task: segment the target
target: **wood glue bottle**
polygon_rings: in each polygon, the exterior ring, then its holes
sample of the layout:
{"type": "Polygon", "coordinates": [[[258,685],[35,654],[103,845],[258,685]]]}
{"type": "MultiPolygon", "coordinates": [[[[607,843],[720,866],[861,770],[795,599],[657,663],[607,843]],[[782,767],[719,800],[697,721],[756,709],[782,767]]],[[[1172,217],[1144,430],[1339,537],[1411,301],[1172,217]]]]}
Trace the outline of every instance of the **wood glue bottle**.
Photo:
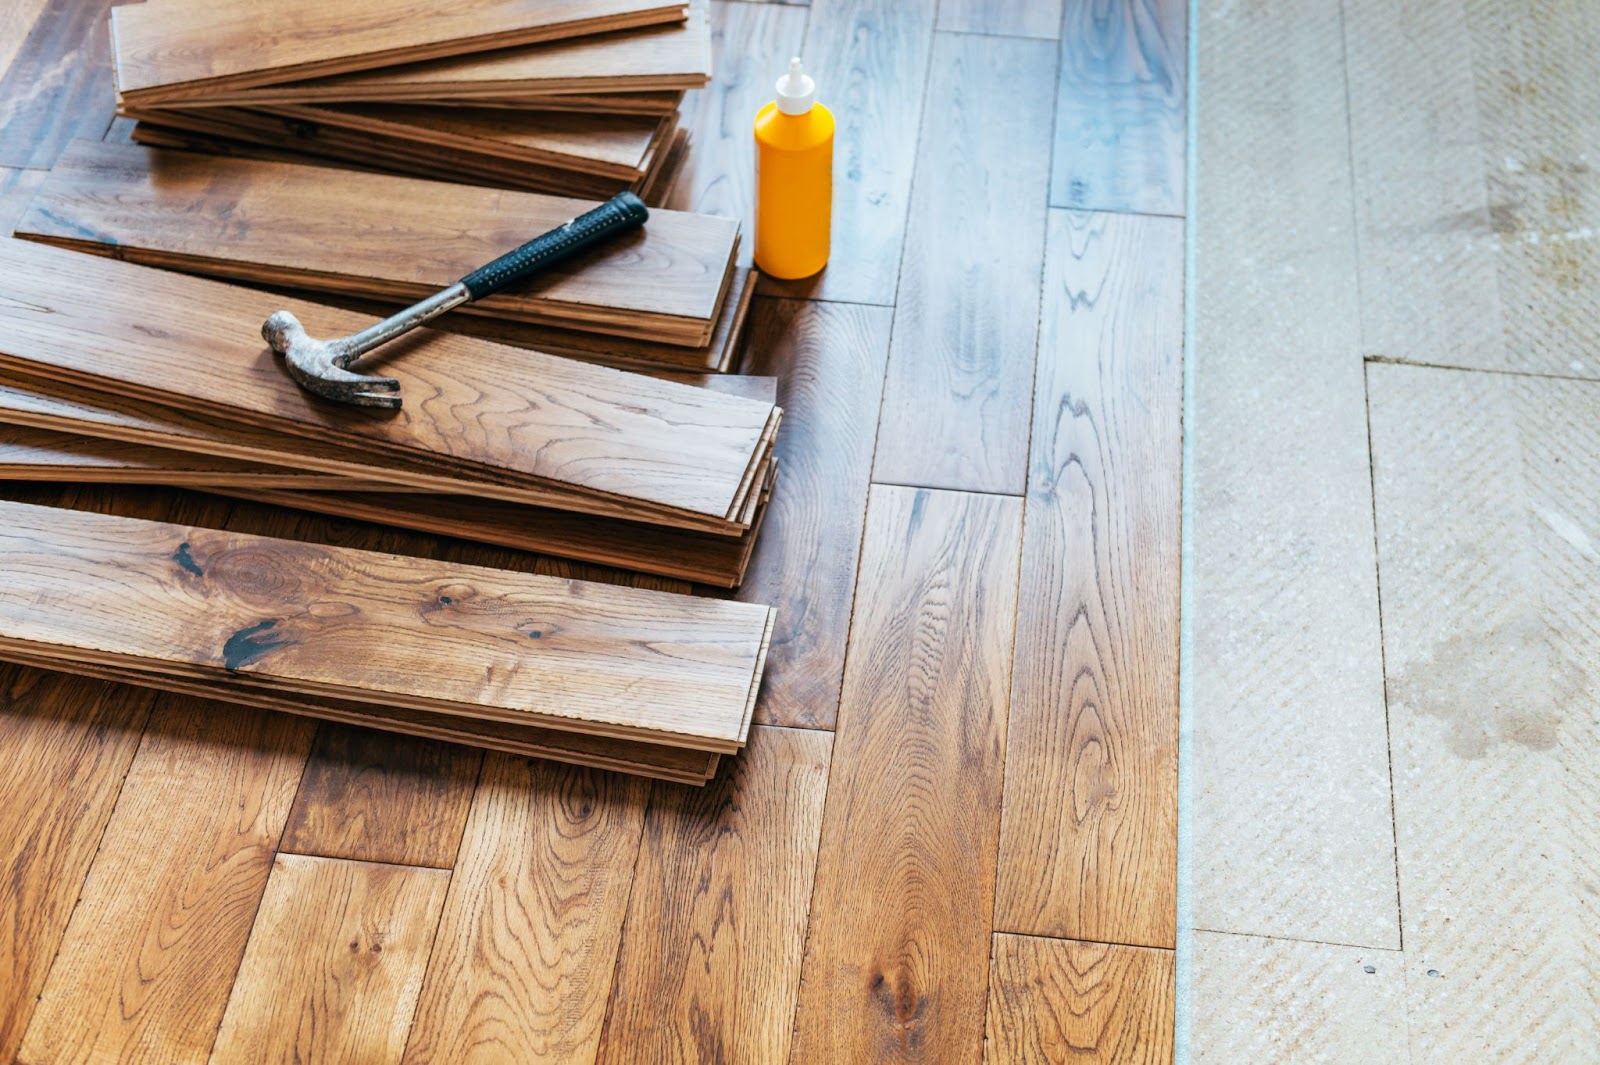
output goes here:
{"type": "Polygon", "coordinates": [[[776,101],[764,105],[753,122],[757,149],[754,261],[762,272],[779,279],[805,278],[820,271],[828,261],[830,245],[834,119],[829,109],[815,102],[815,81],[804,72],[799,57],[792,59],[789,72],[776,83],[776,101]]]}

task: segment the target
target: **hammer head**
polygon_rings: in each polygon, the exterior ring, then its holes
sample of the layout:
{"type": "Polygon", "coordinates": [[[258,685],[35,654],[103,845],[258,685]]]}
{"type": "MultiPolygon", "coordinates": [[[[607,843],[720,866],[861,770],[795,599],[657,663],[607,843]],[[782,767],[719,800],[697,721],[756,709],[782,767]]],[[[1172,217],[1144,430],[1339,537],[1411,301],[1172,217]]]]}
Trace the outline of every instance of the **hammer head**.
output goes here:
{"type": "Polygon", "coordinates": [[[329,400],[343,404],[397,409],[401,407],[398,380],[391,378],[358,374],[345,367],[363,352],[348,342],[349,338],[325,341],[311,337],[294,315],[286,311],[278,311],[271,315],[262,326],[262,335],[274,351],[283,356],[290,375],[304,389],[329,400]]]}

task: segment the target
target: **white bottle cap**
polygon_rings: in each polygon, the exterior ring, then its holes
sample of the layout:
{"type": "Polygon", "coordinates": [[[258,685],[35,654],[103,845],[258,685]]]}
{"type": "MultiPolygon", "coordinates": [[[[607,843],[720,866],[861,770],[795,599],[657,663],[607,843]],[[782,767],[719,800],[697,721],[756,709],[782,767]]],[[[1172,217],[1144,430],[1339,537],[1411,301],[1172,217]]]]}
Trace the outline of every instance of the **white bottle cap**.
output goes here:
{"type": "Polygon", "coordinates": [[[814,80],[804,72],[800,57],[793,57],[791,61],[788,73],[776,82],[776,101],[778,109],[783,113],[791,115],[800,115],[810,111],[815,101],[816,89],[814,80]]]}

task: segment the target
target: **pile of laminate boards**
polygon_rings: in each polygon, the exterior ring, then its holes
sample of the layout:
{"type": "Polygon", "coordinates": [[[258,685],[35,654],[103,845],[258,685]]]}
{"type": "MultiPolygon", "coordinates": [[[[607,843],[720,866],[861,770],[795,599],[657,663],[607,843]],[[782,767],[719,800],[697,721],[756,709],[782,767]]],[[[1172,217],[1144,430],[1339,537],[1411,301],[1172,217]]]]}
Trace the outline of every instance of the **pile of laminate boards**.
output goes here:
{"type": "MultiPolygon", "coordinates": [[[[193,486],[711,584],[736,585],[744,570],[777,472],[772,450],[782,413],[765,388],[711,389],[426,329],[382,358],[381,371],[400,380],[404,406],[396,412],[334,406],[300,391],[259,336],[259,322],[285,308],[320,334],[348,334],[366,321],[359,313],[22,240],[0,239],[0,474],[193,486]]],[[[744,743],[772,629],[767,606],[515,573],[15,503],[0,503],[0,659],[696,784],[744,743]]]]}
{"type": "Polygon", "coordinates": [[[0,502],[0,660],[456,742],[700,785],[714,773],[718,759],[745,743],[773,622],[767,607],[11,502],[0,502]]]}
{"type": "MultiPolygon", "coordinates": [[[[392,175],[327,171],[313,166],[233,158],[85,140],[72,143],[42,184],[16,235],[150,265],[313,294],[320,299],[406,304],[446,287],[485,262],[593,207],[595,203],[542,194],[451,185],[392,175]]],[[[625,368],[720,374],[733,369],[756,277],[738,264],[740,224],[734,219],[656,208],[644,226],[542,273],[531,282],[468,305],[450,319],[489,339],[625,368]]]]}
{"type": "Polygon", "coordinates": [[[711,37],[706,8],[680,0],[452,0],[448,3],[376,2],[372,0],[252,0],[244,4],[211,0],[145,0],[112,9],[111,30],[119,113],[138,121],[132,135],[138,142],[224,153],[317,158],[341,165],[500,187],[602,199],[626,189],[659,203],[687,147],[678,112],[684,91],[705,85],[711,74],[711,37]]]}

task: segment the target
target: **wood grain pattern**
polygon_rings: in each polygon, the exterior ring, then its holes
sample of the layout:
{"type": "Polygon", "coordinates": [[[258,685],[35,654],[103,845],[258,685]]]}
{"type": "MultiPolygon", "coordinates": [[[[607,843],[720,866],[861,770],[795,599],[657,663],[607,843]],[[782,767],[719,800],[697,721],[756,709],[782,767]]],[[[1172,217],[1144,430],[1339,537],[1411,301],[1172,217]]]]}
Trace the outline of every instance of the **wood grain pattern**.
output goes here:
{"type": "Polygon", "coordinates": [[[940,0],[937,26],[939,30],[967,33],[1039,38],[1054,40],[1060,35],[1063,0],[940,0]]]}
{"type": "Polygon", "coordinates": [[[815,898],[826,902],[812,914],[796,1021],[793,1061],[976,1063],[981,1057],[1000,797],[1022,507],[1018,499],[878,486],[872,492],[824,820],[815,898]]]}
{"type": "Polygon", "coordinates": [[[45,170],[29,170],[0,167],[0,236],[9,236],[17,223],[26,212],[38,188],[49,174],[45,170]]]}
{"type": "Polygon", "coordinates": [[[1178,595],[1181,471],[1170,459],[1182,451],[1183,227],[1179,220],[1054,212],[1051,218],[1022,574],[1026,595],[1018,615],[995,922],[998,930],[1167,948],[1174,946],[1176,913],[1178,595]]]}
{"type": "Polygon", "coordinates": [[[763,278],[761,292],[807,298],[886,305],[894,303],[911,189],[924,88],[932,44],[937,0],[816,0],[810,5],[803,51],[819,87],[819,101],[831,109],[836,119],[831,264],[815,277],[792,282],[763,278]]]}
{"type": "Polygon", "coordinates": [[[286,308],[328,335],[340,335],[368,320],[347,312],[16,241],[0,242],[0,271],[13,298],[0,308],[0,363],[10,370],[154,403],[174,403],[222,422],[428,463],[442,470],[514,481],[583,507],[613,508],[622,500],[636,514],[677,511],[728,522],[748,500],[752,477],[781,416],[770,404],[438,332],[415,332],[392,362],[377,361],[411,399],[403,411],[352,413],[349,408],[317,401],[298,388],[263,342],[240,329],[238,322],[261,322],[277,308],[286,308]],[[187,310],[151,329],[148,307],[166,297],[187,310]],[[199,365],[187,353],[203,351],[206,361],[199,365]]]}
{"type": "Polygon", "coordinates": [[[607,1026],[597,1059],[599,1065],[630,1065],[647,1062],[787,1062],[833,737],[823,732],[756,727],[746,752],[705,789],[664,786],[657,789],[649,813],[635,877],[642,889],[633,892],[614,979],[607,1026]]]}
{"type": "Polygon", "coordinates": [[[592,1061],[600,1036],[616,950],[628,904],[649,788],[639,780],[490,754],[486,760],[409,1039],[405,1062],[592,1061]]]}
{"type": "Polygon", "coordinates": [[[325,725],[320,729],[278,850],[285,852],[413,866],[451,869],[455,860],[482,757],[480,751],[341,725],[325,725]]]}
{"type": "Polygon", "coordinates": [[[0,167],[49,168],[74,136],[101,137],[112,120],[115,97],[108,84],[111,58],[105,22],[112,0],[49,0],[40,7],[31,0],[6,0],[7,13],[0,16],[0,52],[15,40],[18,50],[8,63],[0,64],[0,167]],[[38,12],[31,21],[13,25],[11,19],[30,14],[30,8],[38,12]]]}
{"type": "Polygon", "coordinates": [[[577,36],[600,31],[682,20],[685,11],[681,0],[460,0],[446,7],[415,0],[402,0],[377,7],[354,0],[273,0],[240,8],[219,8],[173,0],[150,0],[114,14],[117,88],[128,101],[202,95],[216,87],[242,88],[577,36]]]}
{"type": "Polygon", "coordinates": [[[606,35],[593,35],[519,48],[506,49],[255,89],[236,94],[214,93],[205,102],[252,106],[281,102],[430,101],[527,98],[527,103],[549,104],[539,96],[588,93],[645,92],[699,88],[710,80],[712,68],[711,30],[704,4],[690,4],[686,20],[606,35]]]}
{"type": "Polygon", "coordinates": [[[213,1061],[279,1062],[288,1065],[322,1061],[399,1062],[450,877],[448,871],[281,854],[275,859],[213,1050],[213,1061]]]}
{"type": "MultiPolygon", "coordinates": [[[[771,99],[776,70],[782,71],[788,58],[800,53],[806,28],[807,10],[790,6],[711,0],[712,45],[716,77],[711,84],[684,97],[683,124],[693,137],[693,147],[668,205],[676,209],[733,218],[753,226],[755,156],[750,124],[758,110],[771,99]]],[[[741,264],[751,263],[752,243],[745,240],[738,251],[741,264]]]]}
{"type": "Polygon", "coordinates": [[[173,1062],[207,1061],[311,741],[313,727],[309,722],[188,699],[165,697],[157,703],[144,740],[133,761],[23,1043],[18,1061],[29,1063],[160,1059],[173,1062]]]}
{"type": "Polygon", "coordinates": [[[1186,4],[1179,0],[1066,0],[1061,36],[1060,72],[1050,201],[1053,206],[1174,215],[1183,214],[1187,85],[1186,4]]]}
{"type": "Polygon", "coordinates": [[[14,770],[0,780],[0,886],[0,956],[9,960],[0,970],[0,1060],[14,1061],[70,916],[150,712],[150,697],[105,684],[8,666],[0,669],[0,746],[14,770]]]}
{"type": "Polygon", "coordinates": [[[991,970],[984,1065],[1112,1065],[1163,1065],[1173,1060],[1174,958],[1170,951],[1127,946],[995,934],[991,970]]]}
{"type": "Polygon", "coordinates": [[[0,643],[21,652],[197,678],[246,674],[257,684],[281,690],[716,751],[734,750],[743,743],[769,624],[765,607],[441,563],[421,567],[410,557],[0,502],[10,596],[0,604],[0,643]]]}
{"type": "Polygon", "coordinates": [[[874,415],[878,409],[890,333],[890,312],[884,309],[760,297],[751,319],[748,369],[779,375],[786,426],[775,447],[783,469],[740,591],[742,600],[774,605],[776,618],[756,720],[767,724],[831,728],[837,715],[871,469],[874,415]]]}
{"type": "Polygon", "coordinates": [[[1050,164],[1048,146],[1038,133],[1050,123],[1055,49],[1034,41],[939,34],[931,62],[940,75],[930,84],[912,194],[873,474],[878,482],[1020,495],[1025,484],[1036,334],[1050,164]]]}
{"type": "MultiPolygon", "coordinates": [[[[153,258],[202,273],[409,303],[448,285],[487,261],[590,208],[592,204],[559,197],[461,187],[441,198],[437,183],[387,175],[344,173],[333,184],[323,168],[161,151],[135,145],[77,142],[54,170],[19,232],[126,258],[153,258]],[[248,228],[228,224],[228,218],[249,218],[248,228]]],[[[656,210],[645,227],[554,268],[516,291],[485,298],[474,313],[704,345],[724,294],[739,225],[734,220],[656,210]]]]}

